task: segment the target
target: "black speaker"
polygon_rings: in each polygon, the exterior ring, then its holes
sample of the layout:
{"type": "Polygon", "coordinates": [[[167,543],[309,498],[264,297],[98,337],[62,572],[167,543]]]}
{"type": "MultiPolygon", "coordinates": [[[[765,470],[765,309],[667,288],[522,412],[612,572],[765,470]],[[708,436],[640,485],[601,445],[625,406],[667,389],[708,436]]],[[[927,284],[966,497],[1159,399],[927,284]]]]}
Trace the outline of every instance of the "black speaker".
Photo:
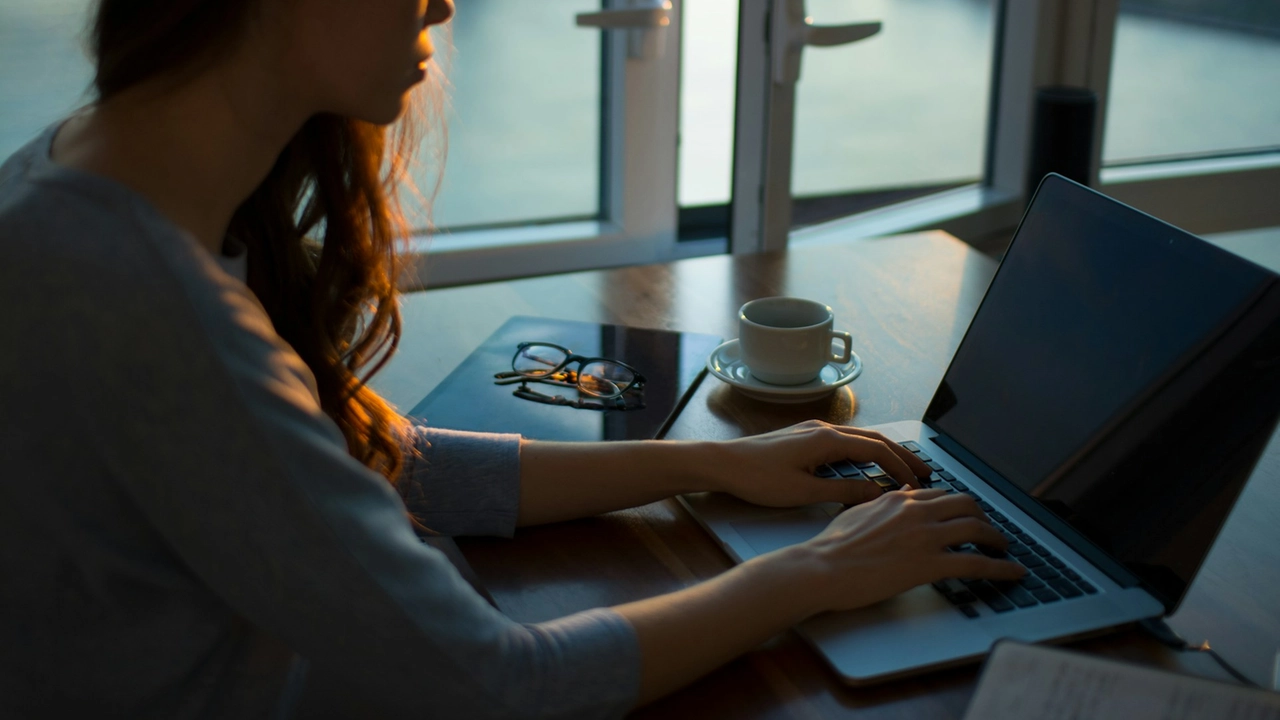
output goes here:
{"type": "Polygon", "coordinates": [[[1090,168],[1098,98],[1093,91],[1085,88],[1062,86],[1051,86],[1037,89],[1035,97],[1033,130],[1028,169],[1026,199],[1029,200],[1044,175],[1054,172],[1085,185],[1091,185],[1090,168]]]}

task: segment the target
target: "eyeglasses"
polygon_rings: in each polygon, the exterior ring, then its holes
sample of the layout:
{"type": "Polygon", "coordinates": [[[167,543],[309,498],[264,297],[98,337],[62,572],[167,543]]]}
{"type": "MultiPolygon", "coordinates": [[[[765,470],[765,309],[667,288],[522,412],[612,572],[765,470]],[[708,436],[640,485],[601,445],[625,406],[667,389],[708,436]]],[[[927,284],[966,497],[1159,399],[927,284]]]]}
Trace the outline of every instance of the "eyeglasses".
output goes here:
{"type": "Polygon", "coordinates": [[[645,377],[633,367],[612,359],[578,355],[563,347],[548,343],[526,343],[519,344],[512,360],[512,370],[495,374],[495,384],[521,383],[513,394],[524,399],[551,404],[564,405],[586,409],[614,409],[623,410],[640,409],[644,407],[642,395],[645,377]],[[569,400],[559,395],[551,396],[536,392],[527,386],[532,382],[575,388],[586,395],[613,402],[603,403],[580,399],[569,400]],[[570,364],[577,364],[577,369],[569,369],[570,364]]]}

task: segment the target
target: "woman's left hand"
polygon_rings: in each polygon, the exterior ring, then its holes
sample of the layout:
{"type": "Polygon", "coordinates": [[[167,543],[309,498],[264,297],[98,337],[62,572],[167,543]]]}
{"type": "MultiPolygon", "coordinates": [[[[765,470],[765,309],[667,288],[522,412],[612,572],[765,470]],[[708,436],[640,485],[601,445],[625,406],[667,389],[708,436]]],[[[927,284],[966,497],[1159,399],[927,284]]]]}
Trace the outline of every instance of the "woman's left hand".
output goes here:
{"type": "Polygon", "coordinates": [[[758,505],[781,507],[832,501],[852,505],[871,500],[881,495],[881,488],[873,482],[822,478],[813,474],[818,467],[826,463],[847,459],[856,462],[875,462],[902,486],[923,487],[918,478],[928,478],[931,469],[909,451],[877,432],[813,420],[761,435],[751,436],[721,443],[720,465],[714,470],[716,488],[758,505]]]}

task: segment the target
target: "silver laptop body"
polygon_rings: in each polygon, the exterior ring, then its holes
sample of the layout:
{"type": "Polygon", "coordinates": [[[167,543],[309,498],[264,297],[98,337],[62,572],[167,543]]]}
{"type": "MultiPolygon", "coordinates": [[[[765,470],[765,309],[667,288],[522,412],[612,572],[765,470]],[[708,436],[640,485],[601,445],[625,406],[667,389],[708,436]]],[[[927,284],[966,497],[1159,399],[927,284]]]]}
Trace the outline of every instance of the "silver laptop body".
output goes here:
{"type": "MultiPolygon", "coordinates": [[[[1061,177],[1051,175],[1042,183],[923,420],[898,422],[873,428],[923,454],[933,465],[938,486],[972,494],[1026,548],[1074,578],[1074,597],[1058,583],[1057,600],[1021,603],[954,602],[970,588],[953,581],[919,587],[869,608],[814,617],[797,628],[848,684],[867,684],[978,660],[1002,637],[1035,642],[1064,642],[1174,611],[1275,428],[1280,401],[1280,284],[1274,274],[1061,177]],[[1108,372],[1075,377],[1071,373],[1092,363],[1108,372]]],[[[739,562],[816,536],[843,507],[835,503],[792,509],[761,508],[718,493],[682,497],[684,504],[733,559],[739,562]]]]}

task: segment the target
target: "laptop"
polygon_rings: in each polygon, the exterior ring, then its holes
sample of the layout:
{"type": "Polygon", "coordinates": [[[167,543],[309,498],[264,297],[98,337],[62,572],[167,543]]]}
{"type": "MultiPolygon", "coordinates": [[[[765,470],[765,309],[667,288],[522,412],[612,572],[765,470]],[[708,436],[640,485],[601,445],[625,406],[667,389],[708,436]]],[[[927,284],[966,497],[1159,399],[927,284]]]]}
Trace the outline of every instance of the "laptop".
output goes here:
{"type": "MultiPolygon", "coordinates": [[[[919,587],[868,608],[813,617],[797,628],[848,684],[869,684],[981,659],[1001,637],[1031,642],[1065,642],[1175,611],[1275,428],[1280,406],[1280,286],[1274,273],[1058,175],[1042,181],[922,420],[898,422],[875,427],[928,461],[934,486],[973,496],[1010,541],[1009,557],[1030,568],[1023,582],[1003,583],[956,579],[919,587]]],[[[760,508],[720,494],[694,494],[681,499],[733,559],[740,561],[813,537],[842,509],[837,503],[789,509],[760,508]]],[[[876,466],[839,461],[817,471],[830,478],[866,478],[890,485],[876,466]]],[[[995,553],[992,549],[962,546],[951,551],[995,553]]]]}

